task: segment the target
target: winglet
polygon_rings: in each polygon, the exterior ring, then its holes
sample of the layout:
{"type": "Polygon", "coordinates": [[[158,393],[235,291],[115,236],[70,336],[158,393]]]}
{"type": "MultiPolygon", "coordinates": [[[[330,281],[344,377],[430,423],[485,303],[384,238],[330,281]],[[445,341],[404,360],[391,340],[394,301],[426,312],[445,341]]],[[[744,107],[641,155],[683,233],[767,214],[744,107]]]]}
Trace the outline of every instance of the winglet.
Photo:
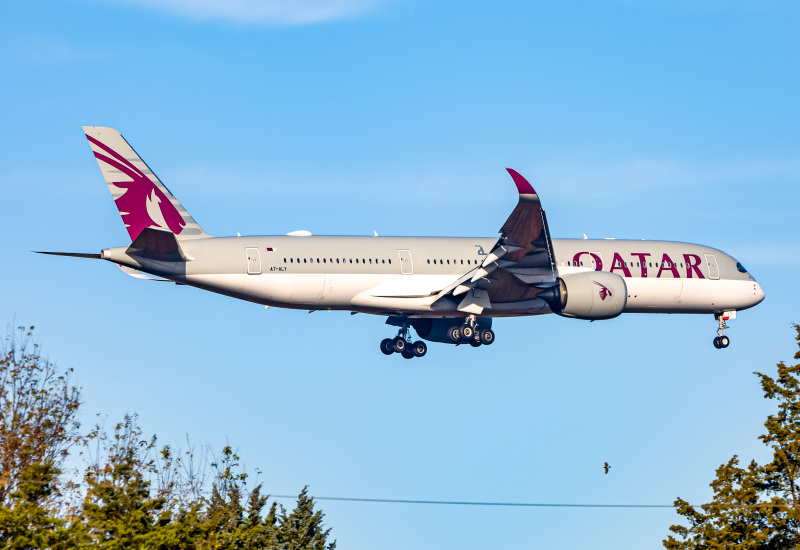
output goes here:
{"type": "Polygon", "coordinates": [[[511,176],[515,183],[517,187],[518,191],[520,195],[536,195],[536,193],[532,186],[523,176],[513,169],[509,168],[505,168],[511,176]]]}

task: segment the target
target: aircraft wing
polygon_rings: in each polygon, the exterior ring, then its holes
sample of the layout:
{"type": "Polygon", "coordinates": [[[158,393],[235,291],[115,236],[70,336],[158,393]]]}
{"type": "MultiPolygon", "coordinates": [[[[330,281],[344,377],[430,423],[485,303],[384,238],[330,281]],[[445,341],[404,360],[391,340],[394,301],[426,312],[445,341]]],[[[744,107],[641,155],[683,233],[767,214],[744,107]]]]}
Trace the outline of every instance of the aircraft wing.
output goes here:
{"type": "Polygon", "coordinates": [[[519,202],[500,230],[501,236],[479,267],[469,272],[440,292],[437,299],[450,295],[456,297],[464,295],[458,308],[462,312],[479,314],[497,304],[535,300],[541,291],[556,284],[557,279],[551,241],[545,214],[535,190],[526,179],[513,169],[507,169],[517,187],[519,194],[519,202]]]}

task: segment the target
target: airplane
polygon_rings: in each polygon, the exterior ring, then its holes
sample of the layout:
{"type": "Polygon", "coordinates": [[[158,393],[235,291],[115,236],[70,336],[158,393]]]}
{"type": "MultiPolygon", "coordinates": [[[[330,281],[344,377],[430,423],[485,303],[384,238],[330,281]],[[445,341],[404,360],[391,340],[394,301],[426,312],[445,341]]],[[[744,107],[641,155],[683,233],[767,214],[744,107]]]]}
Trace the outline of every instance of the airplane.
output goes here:
{"type": "Polygon", "coordinates": [[[115,128],[87,126],[82,128],[129,234],[131,245],[104,249],[98,254],[50,252],[39,253],[106,260],[117,264],[124,272],[135,277],[187,285],[270,307],[316,310],[339,310],[385,316],[386,324],[399,328],[395,337],[382,339],[380,350],[386,355],[398,354],[407,359],[426,355],[427,341],[477,347],[494,343],[493,318],[549,314],[590,321],[612,319],[624,313],[713,314],[717,324],[716,349],[728,348],[731,339],[723,333],[737,313],[763,301],[765,292],[739,261],[722,251],[701,245],[667,241],[551,238],[544,210],[532,185],[514,169],[507,169],[519,193],[519,201],[496,237],[472,238],[348,236],[313,236],[305,230],[276,236],[214,237],[206,233],[115,128]],[[411,328],[421,340],[412,341],[411,328]]]}

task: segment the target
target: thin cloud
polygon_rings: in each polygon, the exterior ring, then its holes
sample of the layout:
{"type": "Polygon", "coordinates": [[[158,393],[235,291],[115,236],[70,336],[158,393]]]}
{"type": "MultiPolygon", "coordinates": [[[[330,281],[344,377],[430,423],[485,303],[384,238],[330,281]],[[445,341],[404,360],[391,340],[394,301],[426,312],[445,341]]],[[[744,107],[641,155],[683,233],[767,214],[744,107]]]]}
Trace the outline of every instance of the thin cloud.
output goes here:
{"type": "Polygon", "coordinates": [[[21,42],[17,42],[3,47],[11,58],[25,63],[38,64],[62,64],[86,61],[92,62],[103,61],[108,55],[101,51],[78,47],[70,43],[45,37],[36,37],[21,42]]]}
{"type": "Polygon", "coordinates": [[[800,161],[794,159],[750,162],[723,162],[706,165],[700,165],[669,160],[647,159],[632,159],[613,162],[602,162],[562,160],[534,165],[530,171],[534,180],[550,188],[552,192],[567,196],[574,200],[593,200],[608,193],[609,189],[619,192],[625,192],[653,188],[698,187],[784,177],[800,177],[800,161]]]}
{"type": "Polygon", "coordinates": [[[167,11],[176,15],[198,20],[225,20],[240,23],[255,23],[281,25],[299,25],[346,19],[360,16],[387,4],[393,0],[116,0],[119,2],[167,11]]]}

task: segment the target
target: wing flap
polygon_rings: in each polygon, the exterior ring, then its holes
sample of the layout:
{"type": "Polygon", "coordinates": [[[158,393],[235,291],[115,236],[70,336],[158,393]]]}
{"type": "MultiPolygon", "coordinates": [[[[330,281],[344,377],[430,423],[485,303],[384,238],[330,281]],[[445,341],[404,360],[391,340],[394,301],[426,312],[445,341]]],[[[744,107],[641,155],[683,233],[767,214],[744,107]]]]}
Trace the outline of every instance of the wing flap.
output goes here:
{"type": "Polygon", "coordinates": [[[448,276],[430,275],[417,275],[413,277],[406,277],[399,279],[393,279],[380,284],[369,291],[369,295],[375,297],[398,298],[421,298],[433,296],[439,294],[443,288],[448,287],[452,281],[452,277],[448,276]]]}

